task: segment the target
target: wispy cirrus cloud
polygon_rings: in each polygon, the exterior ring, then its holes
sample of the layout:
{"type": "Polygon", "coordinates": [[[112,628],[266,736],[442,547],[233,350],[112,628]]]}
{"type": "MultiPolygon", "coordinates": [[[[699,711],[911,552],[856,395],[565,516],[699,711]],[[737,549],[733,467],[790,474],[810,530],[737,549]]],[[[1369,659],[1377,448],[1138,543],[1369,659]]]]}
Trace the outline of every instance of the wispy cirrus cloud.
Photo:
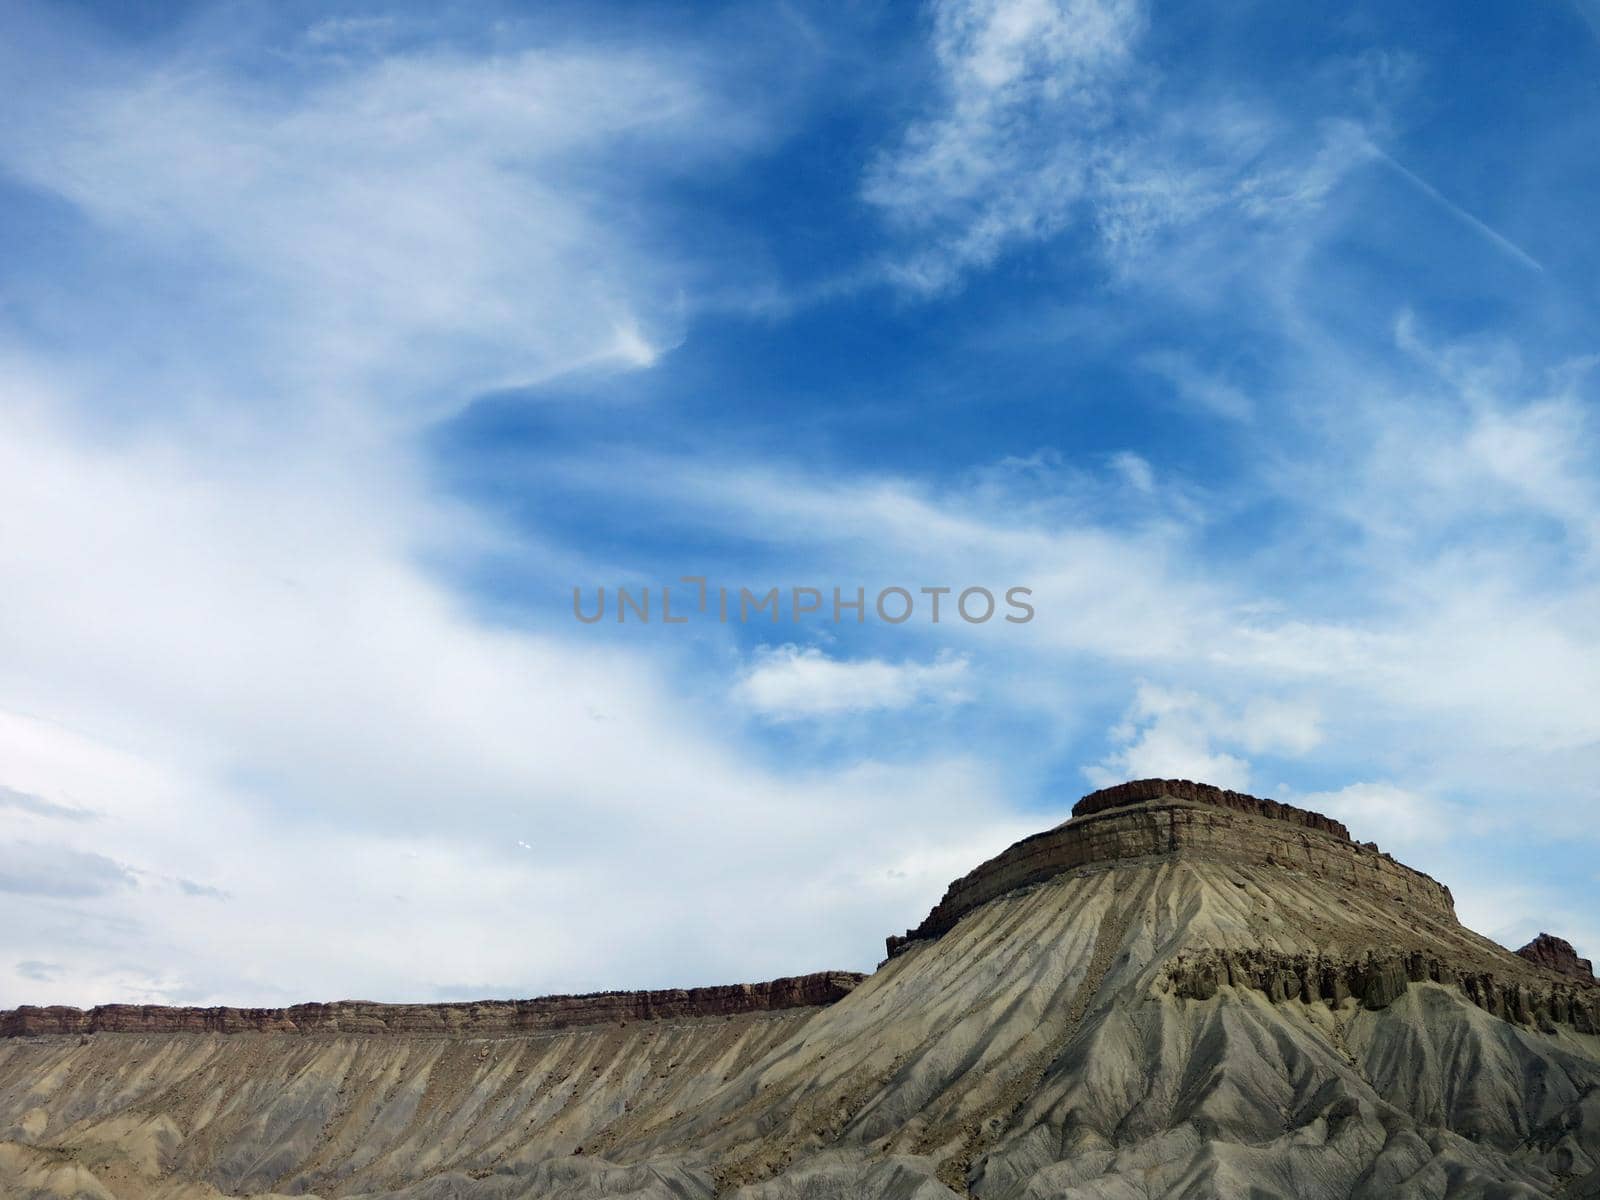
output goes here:
{"type": "Polygon", "coordinates": [[[932,245],[895,261],[890,275],[901,284],[925,292],[950,287],[967,269],[985,267],[1010,246],[1058,233],[1088,192],[1099,155],[1092,138],[1109,123],[1113,95],[1133,65],[1133,51],[1145,18],[1138,0],[1075,0],[1062,4],[1015,0],[999,3],[946,0],[933,6],[932,50],[938,73],[935,111],[911,124],[900,143],[878,158],[866,176],[862,195],[914,239],[932,245]]]}
{"type": "MultiPolygon", "coordinates": [[[[27,84],[0,143],[0,159],[15,177],[62,200],[145,255],[145,269],[170,290],[206,293],[184,333],[214,332],[211,357],[227,354],[228,390],[274,395],[281,414],[313,419],[330,408],[379,400],[391,415],[447,411],[478,389],[524,385],[581,368],[646,366],[681,335],[679,291],[695,269],[641,224],[615,218],[620,197],[762,137],[758,110],[725,105],[705,77],[663,54],[577,45],[528,47],[487,54],[434,44],[355,58],[313,58],[302,71],[241,77],[223,55],[172,62],[102,48],[92,87],[75,77],[74,64],[19,42],[10,49],[8,71],[27,84]]],[[[135,345],[104,344],[100,356],[171,342],[173,335],[135,320],[135,345]]],[[[303,37],[310,50],[369,28],[316,24],[303,37]]],[[[162,382],[217,400],[218,387],[190,372],[162,382]]]]}
{"type": "Polygon", "coordinates": [[[1284,230],[1311,220],[1344,178],[1385,156],[1373,140],[1383,134],[1387,92],[1401,89],[1393,58],[1370,58],[1353,68],[1369,86],[1365,104],[1311,123],[1238,99],[1224,82],[1176,81],[1139,56],[1151,15],[1139,0],[942,0],[934,5],[933,54],[937,72],[936,102],[873,162],[863,178],[863,197],[905,236],[906,248],[888,260],[889,280],[918,293],[940,293],[1009,252],[1075,232],[1088,238],[1097,257],[1121,280],[1205,294],[1222,262],[1237,257],[1242,238],[1270,242],[1284,230]],[[1206,257],[1215,265],[1197,275],[1195,265],[1206,257]]]}
{"type": "Polygon", "coordinates": [[[94,820],[98,814],[77,806],[61,804],[27,792],[0,785],[0,809],[8,809],[31,816],[55,820],[78,821],[94,820]]]}

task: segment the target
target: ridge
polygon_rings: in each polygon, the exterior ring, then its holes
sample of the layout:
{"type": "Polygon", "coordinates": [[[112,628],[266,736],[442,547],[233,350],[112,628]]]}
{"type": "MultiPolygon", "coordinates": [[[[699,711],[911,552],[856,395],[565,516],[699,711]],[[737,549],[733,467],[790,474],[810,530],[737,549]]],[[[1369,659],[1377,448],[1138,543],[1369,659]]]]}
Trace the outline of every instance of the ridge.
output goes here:
{"type": "Polygon", "coordinates": [[[757,983],[646,991],[613,991],[517,1000],[398,1004],[357,1001],[301,1004],[285,1008],[196,1007],[108,1004],[85,1010],[67,1006],[26,1006],[0,1012],[0,1037],[101,1033],[229,1033],[262,1032],[313,1034],[492,1034],[534,1032],[635,1021],[720,1017],[828,1005],[844,997],[866,977],[856,972],[821,972],[757,983]]]}

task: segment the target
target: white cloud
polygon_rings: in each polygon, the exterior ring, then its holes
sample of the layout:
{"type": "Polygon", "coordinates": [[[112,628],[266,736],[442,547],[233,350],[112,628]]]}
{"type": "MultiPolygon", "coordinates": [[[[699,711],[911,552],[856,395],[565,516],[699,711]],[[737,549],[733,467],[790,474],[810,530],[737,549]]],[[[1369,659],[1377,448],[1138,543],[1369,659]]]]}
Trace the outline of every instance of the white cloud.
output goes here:
{"type": "MultiPolygon", "coordinates": [[[[874,962],[888,929],[918,919],[943,885],[909,884],[910,911],[885,918],[882,898],[837,883],[880,875],[909,852],[903,830],[944,846],[1003,819],[1004,796],[970,759],[948,753],[886,766],[867,759],[799,773],[750,762],[725,735],[721,714],[688,710],[652,646],[616,647],[485,624],[425,565],[429,552],[494,543],[501,533],[434,494],[415,461],[417,417],[450,408],[471,390],[614,360],[644,367],[674,334],[694,271],[662,254],[638,199],[661,174],[724,153],[760,124],[753,106],[722,108],[695,68],[670,56],[574,49],[475,56],[453,53],[388,56],[269,86],[200,59],[184,68],[109,52],[91,80],[30,65],[29,113],[0,132],[0,162],[84,216],[95,270],[77,289],[86,344],[61,350],[0,348],[0,512],[16,515],[1,538],[0,749],[9,796],[62,797],[99,814],[8,845],[1,868],[16,889],[7,947],[26,969],[0,967],[8,1002],[170,1001],[255,1003],[359,995],[382,999],[698,983],[874,962]],[[132,291],[149,301],[99,321],[95,297],[132,291]],[[759,912],[740,899],[770,891],[759,912]]],[[[56,284],[18,263],[7,296],[25,304],[56,284]]]]}
{"type": "Polygon", "coordinates": [[[1472,880],[1466,888],[1455,887],[1457,914],[1463,924],[1514,950],[1524,946],[1543,931],[1571,941],[1579,957],[1594,959],[1600,952],[1600,923],[1595,920],[1593,906],[1562,892],[1525,877],[1519,880],[1472,880]]]}
{"type": "Polygon", "coordinates": [[[1086,771],[1086,776],[1095,787],[1108,787],[1132,779],[1155,778],[1191,779],[1234,790],[1248,791],[1252,784],[1249,763],[1236,755],[1212,751],[1205,737],[1190,729],[1176,728],[1169,722],[1159,722],[1140,732],[1136,739],[1086,771]]]}
{"type": "Polygon", "coordinates": [[[1096,521],[1080,503],[1064,513],[1056,507],[1022,508],[987,474],[976,490],[983,504],[964,491],[940,494],[903,478],[862,476],[836,477],[763,464],[643,455],[614,461],[616,471],[607,488],[623,488],[643,502],[672,504],[678,513],[720,533],[764,541],[779,537],[795,578],[851,578],[897,585],[914,578],[922,585],[987,586],[999,594],[1014,584],[1033,588],[1037,619],[1025,625],[908,622],[902,629],[913,635],[983,639],[1139,662],[1204,656],[1224,637],[1238,586],[1195,569],[1184,558],[1185,527],[1175,518],[1125,528],[1096,521]]]}
{"type": "Polygon", "coordinates": [[[335,53],[348,50],[372,50],[388,44],[403,27],[394,16],[330,17],[317,21],[305,31],[303,38],[306,45],[319,51],[335,53]]]}
{"type": "MultiPolygon", "coordinates": [[[[611,986],[670,986],[834,967],[870,967],[887,932],[920,918],[949,881],[920,872],[890,880],[910,857],[967,844],[974,832],[1008,825],[1003,801],[977,764],[953,757],[895,767],[867,762],[842,770],[789,771],[786,780],[736,764],[709,739],[630,724],[596,747],[582,781],[547,781],[539,774],[560,734],[528,738],[509,804],[495,805],[493,770],[474,770],[442,744],[439,751],[462,766],[456,779],[438,785],[430,812],[390,811],[376,763],[350,765],[339,797],[316,797],[342,810],[299,812],[211,773],[106,750],[57,729],[0,717],[0,749],[30,780],[52,777],[89,791],[114,785],[103,832],[79,837],[83,846],[114,843],[140,885],[109,893],[19,897],[6,945],[15,958],[59,964],[49,981],[0,969],[0,986],[16,1002],[137,1000],[204,1003],[284,1002],[355,995],[398,1000],[469,994],[523,995],[611,986]],[[161,872],[188,871],[225,889],[226,897],[196,897],[181,887],[160,887],[161,872]],[[739,901],[763,890],[782,890],[757,907],[739,901]],[[500,831],[530,829],[524,848],[500,831]]],[[[64,849],[17,858],[32,878],[53,878],[64,849]]],[[[312,771],[288,785],[318,784],[312,771]]]]}
{"type": "Polygon", "coordinates": [[[1129,0],[945,0],[935,5],[933,48],[942,74],[938,112],[911,125],[900,145],[876,163],[865,180],[864,197],[920,239],[932,238],[933,246],[898,262],[893,275],[904,285],[927,291],[948,287],[968,268],[986,265],[1015,242],[1053,235],[1066,223],[1085,190],[1093,162],[1088,137],[1106,117],[1110,89],[1130,66],[1132,47],[1143,26],[1142,5],[1129,0]]]}
{"type": "Polygon", "coordinates": [[[1248,759],[1220,748],[1219,743],[1252,753],[1271,753],[1297,757],[1311,751],[1322,739],[1320,716],[1315,707],[1304,702],[1255,696],[1240,710],[1233,711],[1197,693],[1145,684],[1139,685],[1135,699],[1121,723],[1111,733],[1117,748],[1086,773],[1096,786],[1107,786],[1127,779],[1155,777],[1193,779],[1243,791],[1250,789],[1251,769],[1248,759]]]}
{"type": "Polygon", "coordinates": [[[89,810],[48,800],[36,795],[0,785],[0,809],[8,809],[26,816],[54,820],[82,821],[95,819],[96,814],[89,810]]]}
{"type": "Polygon", "coordinates": [[[102,855],[77,851],[61,845],[13,842],[0,844],[0,891],[51,897],[80,897],[99,896],[135,885],[135,878],[126,866],[102,855]]]}
{"type": "MultiPolygon", "coordinates": [[[[181,340],[218,333],[207,353],[233,356],[230,402],[273,400],[278,420],[320,412],[322,437],[341,427],[328,410],[378,399],[397,417],[411,405],[433,414],[459,403],[473,390],[526,384],[587,366],[645,366],[680,336],[682,289],[695,273],[640,221],[618,220],[618,197],[640,192],[686,164],[705,163],[760,135],[757,107],[725,104],[695,71],[669,54],[568,46],[476,55],[435,48],[250,76],[200,55],[183,65],[107,52],[89,82],[75,76],[75,66],[14,49],[27,100],[0,136],[0,161],[21,180],[64,199],[146,257],[142,269],[178,294],[205,293],[179,331],[133,319],[142,346],[141,375],[150,384],[149,342],[165,339],[191,372],[197,365],[181,340]]],[[[180,373],[165,384],[219,400],[215,382],[180,373]]],[[[348,21],[314,26],[313,38],[359,31],[348,21]]],[[[111,323],[97,357],[125,352],[111,323]]]]}
{"type": "MultiPolygon", "coordinates": [[[[1434,788],[1472,796],[1490,785],[1516,789],[1549,820],[1579,830],[1578,810],[1553,805],[1526,781],[1553,773],[1593,797],[1590,747],[1600,738],[1600,714],[1584,698],[1600,688],[1600,592],[1586,570],[1570,571],[1502,519],[1506,511],[1482,485],[1435,491],[1420,481],[1430,457],[1464,441],[1482,411],[1516,413],[1529,382],[1501,372],[1488,411],[1398,391],[1396,376],[1376,366],[1340,373],[1332,349],[1311,342],[1304,365],[1331,409],[1302,408],[1301,419],[1328,421],[1326,453],[1289,451],[1244,485],[1294,518],[1239,553],[1209,547],[1212,519],[1228,512],[1228,497],[1209,496],[1200,511],[1129,524],[1123,496],[1085,494],[1079,481],[1028,460],[1028,505],[987,472],[971,490],[938,490],[908,479],[835,476],[749,463],[645,457],[618,466],[639,503],[663,504],[716,533],[778,545],[796,577],[1024,583],[1034,589],[1035,622],[1005,630],[907,624],[904,635],[982,655],[1022,652],[1004,668],[1010,677],[1034,680],[1045,667],[1064,678],[1062,717],[1074,717],[1085,686],[1124,696],[1129,674],[1157,681],[1168,690],[1207,697],[1215,712],[1184,716],[1192,727],[1180,738],[1170,717],[1150,736],[1151,754],[1128,754],[1138,734],[1127,737],[1097,778],[1145,773],[1165,762],[1239,780],[1255,755],[1334,755],[1351,771],[1368,770],[1376,755],[1404,752],[1434,788]],[[1034,500],[1052,487],[1069,501],[1054,507],[1034,500]],[[1307,560],[1323,574],[1302,580],[1307,560]]],[[[1591,470],[1578,450],[1553,463],[1573,481],[1573,514],[1551,527],[1582,530],[1582,483],[1591,470]]],[[[1427,384],[1459,397],[1459,386],[1447,377],[1427,384]]]]}
{"type": "Polygon", "coordinates": [[[1110,461],[1113,468],[1137,491],[1148,495],[1155,491],[1155,480],[1153,468],[1146,458],[1130,451],[1123,451],[1113,455],[1110,461]]]}
{"type": "MultiPolygon", "coordinates": [[[[1268,110],[1203,93],[1158,107],[1160,115],[1138,136],[1109,144],[1092,180],[1091,200],[1100,253],[1119,280],[1179,303],[1209,308],[1228,303],[1236,286],[1258,287],[1275,273],[1296,266],[1307,232],[1314,233],[1328,197],[1340,183],[1372,160],[1371,143],[1365,128],[1346,119],[1327,120],[1308,130],[1268,110]]],[[[1230,419],[1240,419],[1243,399],[1196,377],[1197,395],[1230,419]]]]}
{"type": "MultiPolygon", "coordinates": [[[[1600,547],[1600,445],[1588,393],[1600,358],[1592,355],[1560,362],[1544,372],[1528,366],[1514,346],[1503,342],[1451,343],[1429,338],[1412,312],[1401,313],[1394,326],[1397,347],[1425,368],[1435,382],[1435,392],[1416,397],[1375,448],[1372,468],[1385,490],[1380,499],[1395,501],[1393,483],[1401,470],[1409,470],[1414,486],[1413,502],[1428,519],[1428,527],[1473,512],[1487,518],[1517,515],[1550,521],[1583,553],[1592,557],[1600,547]]],[[[1378,519],[1401,520],[1387,504],[1377,508],[1378,519]]]]}
{"type": "Polygon", "coordinates": [[[1358,840],[1377,842],[1386,849],[1397,850],[1443,841],[1460,832],[1463,815],[1432,797],[1393,784],[1380,782],[1357,782],[1333,792],[1310,793],[1290,798],[1295,804],[1328,814],[1346,823],[1358,840]]]}
{"type": "Polygon", "coordinates": [[[825,717],[839,714],[902,709],[921,702],[947,705],[969,701],[969,659],[947,653],[928,663],[905,662],[893,663],[878,659],[840,660],[831,658],[818,649],[787,645],[761,650],[735,687],[736,698],[761,716],[775,720],[825,717]]]}
{"type": "Polygon", "coordinates": [[[1324,741],[1323,718],[1318,706],[1313,701],[1256,694],[1250,697],[1236,715],[1219,725],[1219,732],[1234,739],[1250,752],[1300,756],[1315,750],[1324,741]]]}
{"type": "MultiPolygon", "coordinates": [[[[63,964],[55,982],[13,977],[6,992],[19,1000],[99,1001],[140,996],[242,1002],[355,994],[400,999],[475,981],[525,992],[695,981],[871,962],[886,928],[873,894],[831,904],[826,927],[806,918],[818,874],[870,873],[903,853],[895,831],[917,823],[935,840],[1004,812],[1003,796],[971,763],[947,756],[894,766],[775,773],[748,762],[716,730],[716,714],[687,711],[646,647],[635,653],[482,627],[419,565],[411,548],[415,529],[480,537],[473,524],[368,474],[324,482],[319,458],[229,461],[226,476],[180,441],[81,445],[38,414],[59,409],[11,375],[0,417],[0,510],[36,514],[0,542],[7,620],[0,627],[0,755],[15,793],[66,797],[103,815],[95,822],[54,822],[60,849],[14,848],[7,869],[19,879],[114,857],[142,882],[104,909],[87,889],[38,900],[11,934],[15,957],[63,964]],[[752,890],[781,877],[792,883],[759,917],[734,901],[739,879],[752,890]],[[564,899],[596,872],[615,882],[577,918],[564,899]],[[342,914],[336,937],[305,938],[332,910],[342,914]],[[161,964],[146,980],[117,973],[124,961],[161,964]],[[513,928],[503,921],[508,905],[528,915],[513,928]],[[227,896],[194,896],[184,879],[227,896]],[[435,975],[415,978],[419,953],[435,975]]],[[[852,703],[885,703],[960,687],[965,662],[928,663],[885,686],[863,686],[846,668],[852,703]]]]}
{"type": "Polygon", "coordinates": [[[1214,750],[1209,708],[1197,697],[1175,695],[1143,685],[1124,722],[1112,734],[1119,747],[1085,773],[1096,787],[1108,786],[1128,779],[1156,777],[1194,779],[1237,790],[1249,790],[1250,766],[1242,757],[1214,750]]]}
{"type": "Polygon", "coordinates": [[[1182,400],[1214,415],[1233,420],[1248,420],[1253,414],[1254,405],[1248,395],[1231,383],[1199,368],[1185,356],[1174,351],[1156,351],[1143,356],[1140,361],[1142,365],[1171,384],[1182,400]]]}
{"type": "MultiPolygon", "coordinates": [[[[1223,282],[1259,260],[1245,248],[1256,242],[1262,260],[1293,261],[1276,236],[1312,221],[1342,180],[1380,156],[1367,125],[1347,117],[1329,118],[1310,130],[1234,98],[1230,88],[1174,93],[1160,71],[1135,56],[1148,21],[1140,0],[944,0],[936,5],[932,46],[939,69],[938,103],[869,167],[862,194],[904,236],[907,247],[890,258],[886,274],[897,285],[922,293],[946,290],[1011,250],[1077,229],[1091,231],[1098,254],[1119,279],[1158,289],[1169,299],[1215,304],[1224,296],[1223,282]]],[[[1250,401],[1216,381],[1196,381],[1195,397],[1230,420],[1249,414],[1250,401]]],[[[1366,117],[1381,126],[1381,107],[1366,117]]]]}

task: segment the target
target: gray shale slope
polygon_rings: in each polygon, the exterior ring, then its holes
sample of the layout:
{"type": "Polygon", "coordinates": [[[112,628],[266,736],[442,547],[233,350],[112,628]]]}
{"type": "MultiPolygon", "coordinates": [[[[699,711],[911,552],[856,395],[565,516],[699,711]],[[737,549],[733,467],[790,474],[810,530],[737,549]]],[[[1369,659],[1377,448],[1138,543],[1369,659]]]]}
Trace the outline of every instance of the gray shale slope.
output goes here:
{"type": "Polygon", "coordinates": [[[0,1190],[3,1200],[205,1200],[299,1196],[418,1200],[700,1200],[714,1196],[753,1200],[1145,1200],[1172,1198],[1600,1197],[1600,985],[1541,941],[1522,958],[1460,926],[1448,890],[1314,813],[1184,781],[1144,780],[1085,797],[1069,822],[1019,843],[954,884],[921,926],[889,940],[889,959],[869,978],[833,973],[747,986],[466,1005],[308,1005],[286,1010],[22,1009],[0,1015],[0,1190]]]}

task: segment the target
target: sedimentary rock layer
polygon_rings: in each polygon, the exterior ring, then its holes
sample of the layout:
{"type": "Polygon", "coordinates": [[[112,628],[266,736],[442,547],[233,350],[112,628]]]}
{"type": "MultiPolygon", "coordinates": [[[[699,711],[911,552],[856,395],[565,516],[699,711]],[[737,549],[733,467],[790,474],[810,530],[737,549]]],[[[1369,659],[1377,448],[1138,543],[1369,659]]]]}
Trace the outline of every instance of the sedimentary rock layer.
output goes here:
{"type": "Polygon", "coordinates": [[[1353,840],[1348,829],[1343,823],[1319,813],[1271,800],[1188,780],[1166,779],[1144,779],[1126,782],[1090,793],[1076,803],[1072,811],[1074,817],[1089,816],[1112,809],[1152,800],[1171,799],[1201,803],[1300,825],[1327,833],[1343,840],[1353,840]]]}
{"type": "Polygon", "coordinates": [[[1080,867],[1154,855],[1196,854],[1218,862],[1255,863],[1288,868],[1326,879],[1351,882],[1405,904],[1454,918],[1453,899],[1447,887],[1383,854],[1373,843],[1354,843],[1343,825],[1321,815],[1275,802],[1185,781],[1142,780],[1091,794],[1075,805],[1073,820],[1022,840],[950,885],[941,901],[918,927],[886,940],[891,957],[912,941],[941,936],[969,911],[1008,892],[1080,867]]]}
{"type": "Polygon", "coordinates": [[[1600,985],[1508,978],[1489,971],[1464,970],[1425,951],[1375,953],[1357,961],[1314,954],[1281,955],[1268,951],[1206,950],[1177,957],[1166,969],[1164,981],[1179,998],[1208,1000],[1223,986],[1258,990],[1275,1003],[1324,1001],[1336,1007],[1352,997],[1370,1011],[1389,1007],[1415,983],[1434,982],[1454,987],[1480,1008],[1504,1020],[1530,1026],[1569,1025],[1582,1034],[1600,1034],[1600,985]]]}
{"type": "Polygon", "coordinates": [[[853,972],[825,972],[753,984],[547,997],[524,1000],[428,1004],[383,1004],[359,1001],[302,1004],[287,1008],[207,1008],[122,1005],[107,1005],[85,1010],[69,1007],[24,1007],[0,1013],[0,1037],[109,1032],[125,1033],[250,1032],[369,1034],[491,1034],[527,1032],[631,1021],[725,1016],[831,1004],[850,992],[864,977],[853,972]]]}

